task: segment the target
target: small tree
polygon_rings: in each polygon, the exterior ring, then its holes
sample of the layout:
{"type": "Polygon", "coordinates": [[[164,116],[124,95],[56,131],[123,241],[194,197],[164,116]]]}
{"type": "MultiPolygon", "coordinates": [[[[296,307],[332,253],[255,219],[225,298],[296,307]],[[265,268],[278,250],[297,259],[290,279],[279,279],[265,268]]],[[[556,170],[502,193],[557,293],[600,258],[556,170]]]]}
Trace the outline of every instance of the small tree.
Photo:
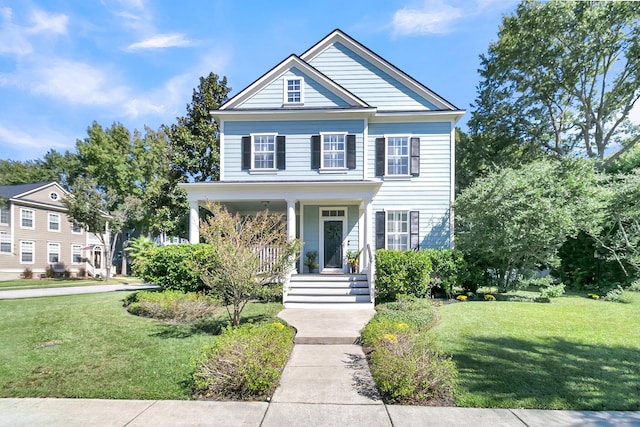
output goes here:
{"type": "Polygon", "coordinates": [[[213,254],[206,264],[197,265],[203,281],[209,288],[227,304],[227,310],[231,323],[235,326],[240,325],[240,314],[250,299],[256,295],[262,286],[281,281],[293,268],[295,258],[299,250],[299,241],[288,239],[286,223],[282,221],[282,215],[272,214],[265,210],[253,216],[232,215],[225,208],[213,203],[206,203],[211,215],[201,223],[201,235],[206,243],[212,246],[213,254]],[[270,253],[268,260],[263,259],[263,253],[270,253]]]}
{"type": "Polygon", "coordinates": [[[140,264],[148,250],[156,246],[154,243],[149,237],[145,236],[141,236],[136,239],[131,240],[129,244],[125,249],[126,254],[130,258],[134,273],[138,274],[137,273],[140,264]]]}

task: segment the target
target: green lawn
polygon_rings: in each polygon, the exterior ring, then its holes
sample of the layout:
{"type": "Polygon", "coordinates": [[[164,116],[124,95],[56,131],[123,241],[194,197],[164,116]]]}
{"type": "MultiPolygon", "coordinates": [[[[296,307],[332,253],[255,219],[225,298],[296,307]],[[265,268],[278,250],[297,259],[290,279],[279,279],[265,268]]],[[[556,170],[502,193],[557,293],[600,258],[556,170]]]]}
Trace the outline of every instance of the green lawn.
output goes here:
{"type": "MultiPolygon", "coordinates": [[[[60,287],[89,286],[107,284],[104,280],[100,279],[28,279],[30,280],[20,279],[21,280],[0,281],[0,290],[29,289],[55,288],[60,287]]],[[[140,279],[133,277],[116,277],[110,279],[109,284],[139,283],[140,279]]]]}
{"type": "MultiPolygon", "coordinates": [[[[189,383],[192,359],[207,345],[211,344],[215,338],[210,332],[219,329],[225,318],[213,319],[194,325],[173,325],[128,314],[123,307],[124,292],[0,301],[0,397],[60,397],[124,399],[188,399],[190,391],[189,383]]],[[[247,306],[243,315],[244,319],[256,319],[275,315],[281,308],[281,304],[255,304],[247,306]]]]}
{"type": "Polygon", "coordinates": [[[436,329],[445,350],[452,354],[459,371],[459,387],[456,401],[459,406],[472,407],[527,408],[592,410],[640,410],[640,293],[627,292],[629,303],[608,302],[577,296],[568,296],[556,299],[552,304],[509,302],[463,302],[440,307],[441,323],[436,329]]]}

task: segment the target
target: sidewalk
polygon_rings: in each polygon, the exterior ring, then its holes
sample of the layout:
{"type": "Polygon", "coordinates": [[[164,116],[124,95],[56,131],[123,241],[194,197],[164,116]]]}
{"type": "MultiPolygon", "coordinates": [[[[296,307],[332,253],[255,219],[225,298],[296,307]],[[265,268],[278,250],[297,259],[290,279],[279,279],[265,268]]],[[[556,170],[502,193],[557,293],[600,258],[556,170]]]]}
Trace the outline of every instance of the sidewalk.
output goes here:
{"type": "Polygon", "coordinates": [[[0,299],[16,299],[67,295],[82,294],[97,293],[119,291],[127,291],[149,289],[159,289],[158,285],[150,284],[136,283],[124,284],[121,283],[117,284],[111,284],[84,286],[78,286],[54,288],[28,289],[0,290],[0,299]]]}
{"type": "Polygon", "coordinates": [[[542,410],[399,406],[383,404],[373,383],[362,348],[355,343],[359,336],[359,331],[373,314],[373,310],[297,310],[285,309],[278,315],[299,330],[292,355],[284,370],[281,382],[270,402],[151,401],[131,400],[52,399],[0,399],[0,427],[63,426],[148,426],[159,427],[182,426],[248,426],[252,427],[339,426],[364,426],[368,427],[385,426],[407,427],[418,426],[464,426],[475,427],[504,426],[508,427],[595,426],[640,426],[640,412],[546,411],[542,410]]]}

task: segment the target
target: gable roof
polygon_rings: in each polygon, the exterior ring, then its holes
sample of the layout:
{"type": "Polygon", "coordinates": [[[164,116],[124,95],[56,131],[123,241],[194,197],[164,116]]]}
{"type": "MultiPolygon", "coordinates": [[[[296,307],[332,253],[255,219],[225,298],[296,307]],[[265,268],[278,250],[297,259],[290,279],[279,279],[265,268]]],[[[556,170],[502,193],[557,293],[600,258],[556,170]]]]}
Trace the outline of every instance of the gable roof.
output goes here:
{"type": "Polygon", "coordinates": [[[338,43],[342,44],[362,57],[400,82],[436,105],[441,105],[443,109],[461,111],[456,106],[427,87],[374,52],[351,37],[339,29],[335,29],[319,42],[300,55],[300,58],[306,62],[309,62],[333,44],[338,43]]]}
{"type": "Polygon", "coordinates": [[[225,110],[237,107],[271,82],[290,69],[296,67],[334,94],[351,106],[361,108],[371,108],[368,104],[352,93],[344,88],[316,69],[296,55],[292,54],[244,89],[220,106],[219,110],[225,110]]]}
{"type": "Polygon", "coordinates": [[[57,184],[54,180],[49,182],[45,182],[24,184],[8,185],[0,186],[0,197],[3,197],[7,199],[15,198],[24,196],[32,192],[53,184],[57,184]]]}

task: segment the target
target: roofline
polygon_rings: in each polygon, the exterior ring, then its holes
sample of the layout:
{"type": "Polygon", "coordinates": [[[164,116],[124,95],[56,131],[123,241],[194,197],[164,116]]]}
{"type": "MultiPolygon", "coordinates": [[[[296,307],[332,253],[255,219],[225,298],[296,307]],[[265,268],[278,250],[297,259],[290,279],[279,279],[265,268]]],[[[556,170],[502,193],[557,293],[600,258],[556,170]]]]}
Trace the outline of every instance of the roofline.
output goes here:
{"type": "Polygon", "coordinates": [[[63,212],[67,212],[69,209],[64,206],[60,206],[37,201],[22,199],[11,198],[7,200],[16,206],[24,206],[44,208],[51,210],[55,210],[63,212]]]}
{"type": "MultiPolygon", "coordinates": [[[[40,186],[24,192],[22,193],[17,194],[10,197],[9,200],[16,198],[23,197],[37,191],[39,191],[43,188],[50,185],[54,184],[66,195],[70,194],[56,181],[47,181],[49,182],[37,183],[33,183],[36,184],[41,184],[40,186]]],[[[23,185],[29,185],[27,184],[16,184],[16,186],[23,185]]]]}
{"type": "Polygon", "coordinates": [[[268,82],[273,77],[277,77],[279,72],[283,72],[292,67],[288,64],[293,62],[307,74],[314,76],[319,83],[325,83],[328,89],[345,101],[351,104],[356,104],[362,107],[369,107],[369,105],[361,99],[303,60],[295,54],[291,54],[285,59],[273,67],[253,82],[220,106],[218,110],[225,110],[233,107],[233,104],[244,101],[257,89],[268,82]]]}
{"type": "Polygon", "coordinates": [[[408,84],[419,91],[425,93],[429,96],[434,98],[454,110],[460,110],[459,108],[429,88],[370,49],[339,29],[335,29],[321,40],[299,56],[303,61],[308,62],[318,54],[325,49],[327,45],[337,37],[341,37],[347,40],[351,45],[359,50],[365,58],[370,59],[373,64],[378,64],[383,67],[383,71],[389,72],[391,75],[408,84]]]}

